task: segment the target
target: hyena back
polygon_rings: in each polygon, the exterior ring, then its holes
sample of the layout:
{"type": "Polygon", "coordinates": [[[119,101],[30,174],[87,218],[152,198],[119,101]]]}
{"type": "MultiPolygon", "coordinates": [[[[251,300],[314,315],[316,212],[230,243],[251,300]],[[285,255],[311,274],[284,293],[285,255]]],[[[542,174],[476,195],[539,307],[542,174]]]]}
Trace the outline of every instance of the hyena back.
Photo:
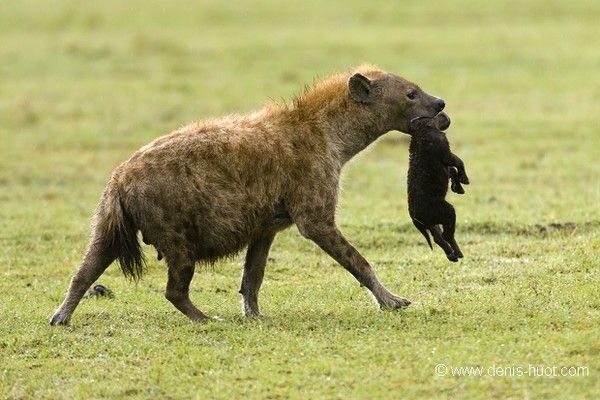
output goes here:
{"type": "Polygon", "coordinates": [[[295,223],[302,235],[314,242],[336,260],[372,292],[380,307],[394,309],[407,306],[410,302],[389,292],[378,280],[369,264],[344,237],[334,223],[340,173],[346,162],[383,134],[391,130],[408,131],[412,119],[422,116],[434,116],[444,108],[444,101],[429,95],[409,81],[371,66],[363,66],[352,72],[340,73],[314,85],[289,104],[270,105],[250,115],[227,117],[188,125],[143,147],[113,172],[94,215],[90,243],[82,263],[72,280],[67,296],[50,321],[53,325],[67,323],[84,293],[114,260],[118,260],[124,274],[136,280],[142,275],[145,263],[137,236],[140,230],[145,242],[154,246],[168,265],[168,278],[165,296],[178,309],[194,321],[208,318],[189,299],[189,286],[197,262],[210,262],[247,248],[240,291],[246,316],[259,316],[258,296],[270,247],[277,232],[295,223]]]}

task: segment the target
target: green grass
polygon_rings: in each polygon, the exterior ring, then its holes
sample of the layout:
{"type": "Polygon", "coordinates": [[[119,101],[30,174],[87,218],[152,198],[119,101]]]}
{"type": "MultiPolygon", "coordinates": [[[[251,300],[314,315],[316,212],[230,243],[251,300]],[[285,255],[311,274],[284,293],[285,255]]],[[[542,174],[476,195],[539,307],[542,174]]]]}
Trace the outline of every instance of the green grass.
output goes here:
{"type": "Polygon", "coordinates": [[[600,180],[598,116],[600,100],[600,4],[590,0],[561,1],[297,2],[160,2],[108,0],[82,6],[80,2],[0,2],[0,317],[0,397],[5,398],[319,398],[594,398],[600,391],[600,180]],[[457,265],[447,262],[441,250],[431,252],[411,224],[406,209],[407,141],[393,132],[351,163],[346,170],[338,220],[344,233],[372,263],[389,289],[416,302],[404,312],[380,312],[349,274],[292,229],[277,236],[260,299],[266,319],[248,321],[240,317],[239,282],[242,255],[195,274],[192,297],[202,310],[224,321],[191,324],[164,299],[166,267],[153,259],[146,277],[137,285],[129,284],[112,265],[100,281],[115,291],[115,300],[83,300],[68,328],[47,325],[85,248],[90,216],[112,169],[143,144],[187,122],[203,117],[254,110],[270,98],[289,98],[317,77],[367,61],[403,75],[446,100],[453,123],[448,135],[457,154],[465,160],[472,182],[464,196],[449,195],[458,212],[457,238],[467,257],[457,265]],[[527,368],[531,365],[588,367],[587,377],[435,376],[435,365],[527,368]]]}

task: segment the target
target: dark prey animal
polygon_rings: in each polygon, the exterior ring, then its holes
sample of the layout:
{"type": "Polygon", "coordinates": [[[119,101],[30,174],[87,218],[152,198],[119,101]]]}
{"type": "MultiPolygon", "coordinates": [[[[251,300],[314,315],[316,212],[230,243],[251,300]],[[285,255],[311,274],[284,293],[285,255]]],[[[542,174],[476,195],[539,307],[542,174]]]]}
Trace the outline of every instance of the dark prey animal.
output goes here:
{"type": "Polygon", "coordinates": [[[84,298],[97,297],[95,298],[102,297],[106,297],[111,299],[114,298],[114,294],[112,290],[109,288],[101,284],[98,284],[88,291],[84,298]]]}
{"type": "Polygon", "coordinates": [[[443,130],[447,129],[450,124],[450,118],[443,112],[434,117],[420,117],[411,121],[409,154],[408,187],[408,201],[409,213],[414,225],[423,235],[432,249],[432,246],[428,231],[432,234],[434,240],[445,252],[448,259],[455,262],[464,257],[454,237],[456,221],[455,208],[445,200],[448,188],[448,180],[452,177],[452,190],[458,193],[465,193],[460,183],[469,184],[463,161],[450,151],[449,143],[443,130]],[[443,227],[442,232],[439,225],[443,227]]]}
{"type": "MultiPolygon", "coordinates": [[[[104,190],[94,215],[90,242],[82,263],[72,280],[66,297],[51,319],[51,324],[66,324],[86,291],[114,260],[118,260],[124,275],[138,279],[144,271],[144,257],[138,238],[139,232],[146,243],[155,247],[160,257],[164,256],[168,269],[165,297],[180,311],[192,320],[201,321],[209,318],[193,304],[189,295],[189,288],[197,263],[210,263],[247,248],[240,289],[245,316],[259,316],[258,297],[270,248],[277,233],[295,224],[301,235],[312,241],[338,262],[372,293],[381,308],[396,309],[408,306],[411,301],[393,294],[379,281],[369,263],[342,234],[335,221],[342,167],[354,156],[389,131],[409,132],[411,120],[417,117],[437,115],[445,106],[444,101],[427,93],[410,81],[372,66],[361,66],[357,70],[340,73],[315,84],[288,104],[271,104],[256,112],[246,115],[236,115],[192,123],[141,148],[114,171],[104,190]]],[[[296,268],[296,273],[304,274],[301,263],[296,268]]]]}

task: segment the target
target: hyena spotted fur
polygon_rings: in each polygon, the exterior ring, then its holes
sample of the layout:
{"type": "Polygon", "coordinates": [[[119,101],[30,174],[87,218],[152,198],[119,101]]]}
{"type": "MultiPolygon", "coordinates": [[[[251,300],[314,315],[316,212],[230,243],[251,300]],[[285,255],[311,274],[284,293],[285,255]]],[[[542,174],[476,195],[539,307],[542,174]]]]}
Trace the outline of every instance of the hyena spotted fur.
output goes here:
{"type": "Polygon", "coordinates": [[[124,275],[137,279],[143,274],[145,264],[137,232],[165,258],[169,270],[165,296],[179,310],[193,320],[204,320],[208,317],[191,302],[188,288],[198,262],[211,262],[247,248],[240,291],[246,316],[259,316],[258,296],[270,247],[278,232],[295,224],[302,235],[313,241],[371,291],[381,308],[395,309],[408,306],[410,302],[389,292],[379,281],[368,262],[348,241],[336,226],[335,215],[341,170],[346,162],[382,135],[393,130],[408,132],[411,120],[417,117],[437,115],[444,107],[444,101],[426,93],[413,83],[372,66],[360,66],[356,70],[337,74],[315,84],[288,104],[271,104],[249,115],[235,115],[190,124],[143,147],[114,171],[105,188],[93,219],[90,242],[81,265],[72,280],[66,297],[51,319],[51,324],[66,324],[86,291],[114,260],[118,260],[124,275]]]}

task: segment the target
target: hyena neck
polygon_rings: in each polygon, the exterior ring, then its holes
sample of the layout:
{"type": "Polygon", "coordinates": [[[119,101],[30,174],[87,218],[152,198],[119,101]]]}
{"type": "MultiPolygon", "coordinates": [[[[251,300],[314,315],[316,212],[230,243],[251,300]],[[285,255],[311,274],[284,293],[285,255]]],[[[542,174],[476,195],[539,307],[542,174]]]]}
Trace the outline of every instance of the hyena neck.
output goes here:
{"type": "MultiPolygon", "coordinates": [[[[301,129],[309,125],[310,129],[320,131],[315,133],[325,134],[327,140],[331,143],[340,165],[344,164],[391,128],[382,125],[385,121],[352,99],[349,92],[348,85],[349,73],[342,73],[333,76],[312,86],[296,97],[290,107],[286,107],[285,111],[293,115],[292,120],[302,125],[301,129]]],[[[372,65],[364,68],[373,69],[372,65]]]]}
{"type": "Polygon", "coordinates": [[[323,130],[330,140],[334,147],[337,154],[338,158],[342,165],[347,162],[384,134],[391,130],[387,127],[382,125],[377,119],[365,112],[351,105],[335,112],[325,113],[328,117],[324,119],[323,130]]]}

